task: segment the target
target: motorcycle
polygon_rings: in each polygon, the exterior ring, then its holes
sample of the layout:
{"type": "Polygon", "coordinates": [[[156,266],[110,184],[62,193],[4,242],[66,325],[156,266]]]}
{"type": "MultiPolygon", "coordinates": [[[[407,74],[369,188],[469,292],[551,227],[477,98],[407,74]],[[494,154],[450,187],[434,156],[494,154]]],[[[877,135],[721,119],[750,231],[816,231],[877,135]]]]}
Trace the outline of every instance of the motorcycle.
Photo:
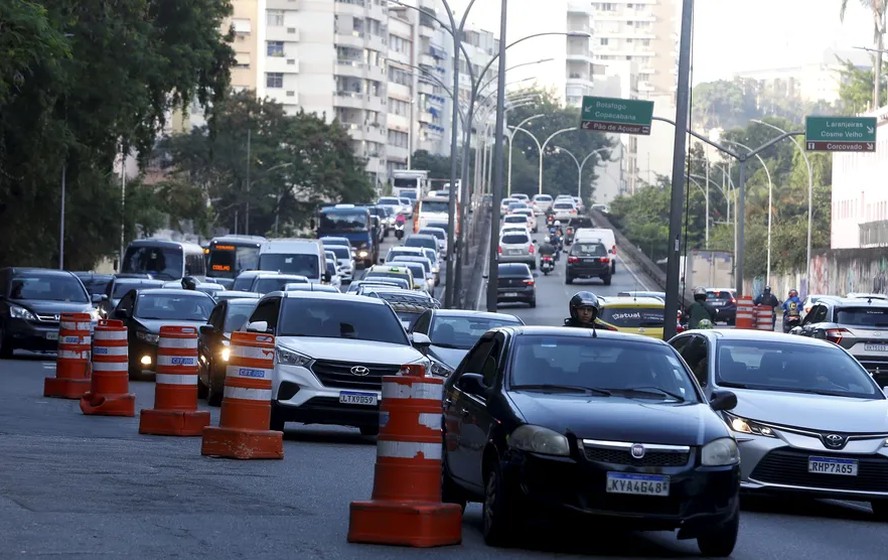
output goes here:
{"type": "Polygon", "coordinates": [[[797,315],[795,316],[788,316],[784,317],[783,324],[783,333],[789,333],[791,329],[800,325],[801,323],[801,317],[797,315]]]}
{"type": "Polygon", "coordinates": [[[397,223],[395,226],[395,235],[396,239],[400,241],[404,236],[404,224],[402,223],[397,223]]]}
{"type": "Polygon", "coordinates": [[[554,271],[555,266],[554,262],[554,258],[550,255],[541,255],[540,269],[544,275],[548,275],[550,272],[554,271]]]}

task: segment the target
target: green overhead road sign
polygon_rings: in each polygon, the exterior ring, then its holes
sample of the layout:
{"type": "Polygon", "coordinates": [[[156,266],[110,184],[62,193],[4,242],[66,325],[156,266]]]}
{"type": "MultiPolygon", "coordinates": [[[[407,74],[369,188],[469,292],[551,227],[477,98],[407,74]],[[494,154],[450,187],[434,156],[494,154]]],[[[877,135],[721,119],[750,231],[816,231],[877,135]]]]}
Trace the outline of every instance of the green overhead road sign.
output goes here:
{"type": "Polygon", "coordinates": [[[584,96],[581,111],[581,129],[603,132],[648,135],[650,135],[653,109],[653,101],[584,96]]]}
{"type": "Polygon", "coordinates": [[[807,116],[806,125],[805,143],[808,151],[853,152],[876,152],[876,141],[877,119],[873,117],[833,117],[807,116]]]}

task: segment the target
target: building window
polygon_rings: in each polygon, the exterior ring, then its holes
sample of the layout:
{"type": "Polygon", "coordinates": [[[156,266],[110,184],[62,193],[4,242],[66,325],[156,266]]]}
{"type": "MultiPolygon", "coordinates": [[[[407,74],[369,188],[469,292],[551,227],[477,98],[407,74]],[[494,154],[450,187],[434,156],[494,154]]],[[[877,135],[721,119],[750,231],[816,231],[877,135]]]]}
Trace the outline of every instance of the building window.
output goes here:
{"type": "Polygon", "coordinates": [[[272,57],[284,57],[284,41],[267,41],[267,56],[272,57]]]}
{"type": "Polygon", "coordinates": [[[283,73],[266,73],[266,87],[271,88],[283,88],[283,73]]]}
{"type": "Polygon", "coordinates": [[[284,10],[270,10],[272,9],[266,11],[266,23],[268,27],[280,27],[284,25],[284,10]]]}
{"type": "Polygon", "coordinates": [[[248,52],[237,52],[235,55],[235,59],[234,68],[249,68],[251,60],[250,53],[248,52]]]}
{"type": "Polygon", "coordinates": [[[607,38],[601,38],[600,41],[600,45],[605,46],[609,44],[609,39],[607,38]]]}
{"type": "Polygon", "coordinates": [[[232,27],[234,31],[237,35],[247,35],[251,33],[251,20],[242,18],[234,18],[232,21],[232,27]]]}

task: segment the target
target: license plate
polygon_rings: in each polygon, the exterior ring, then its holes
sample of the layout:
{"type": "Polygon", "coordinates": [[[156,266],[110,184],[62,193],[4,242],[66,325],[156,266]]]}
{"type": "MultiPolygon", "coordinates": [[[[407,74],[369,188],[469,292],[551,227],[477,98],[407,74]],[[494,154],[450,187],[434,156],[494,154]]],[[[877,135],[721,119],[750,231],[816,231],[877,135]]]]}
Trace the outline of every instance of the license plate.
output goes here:
{"type": "Polygon", "coordinates": [[[47,332],[45,335],[46,339],[49,340],[57,341],[59,337],[59,335],[57,331],[52,331],[54,332],[47,332]]]}
{"type": "Polygon", "coordinates": [[[376,395],[371,393],[347,392],[341,392],[339,398],[339,402],[343,404],[351,404],[371,406],[376,406],[378,400],[376,395]]]}
{"type": "Polygon", "coordinates": [[[606,492],[611,493],[637,495],[660,496],[669,496],[670,477],[663,475],[633,474],[608,472],[607,475],[607,481],[606,492]]]}
{"type": "Polygon", "coordinates": [[[888,352],[888,345],[882,344],[864,344],[864,350],[868,352],[888,352]]]}
{"type": "Polygon", "coordinates": [[[504,294],[505,297],[517,297],[519,293],[515,292],[509,292],[504,294]]]}
{"type": "Polygon", "coordinates": [[[509,251],[510,256],[511,255],[519,255],[523,254],[523,251],[519,249],[513,249],[509,251]]]}
{"type": "Polygon", "coordinates": [[[709,303],[715,307],[720,307],[724,305],[724,302],[718,301],[713,301],[709,303]]]}
{"type": "Polygon", "coordinates": [[[808,473],[829,474],[847,476],[857,476],[858,468],[858,461],[853,459],[847,459],[824,457],[819,457],[811,456],[808,462],[808,473]]]}

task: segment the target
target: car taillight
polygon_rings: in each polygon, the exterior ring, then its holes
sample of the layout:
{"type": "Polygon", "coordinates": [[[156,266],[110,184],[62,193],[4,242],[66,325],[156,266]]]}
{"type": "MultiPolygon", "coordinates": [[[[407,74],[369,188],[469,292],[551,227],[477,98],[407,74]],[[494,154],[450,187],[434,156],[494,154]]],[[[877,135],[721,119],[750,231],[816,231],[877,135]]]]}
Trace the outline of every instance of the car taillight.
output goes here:
{"type": "Polygon", "coordinates": [[[836,344],[840,344],[844,336],[850,332],[846,329],[843,328],[827,329],[825,335],[827,340],[836,344]]]}
{"type": "Polygon", "coordinates": [[[535,252],[535,247],[532,243],[529,247],[529,252],[530,254],[534,254],[535,252]]]}
{"type": "Polygon", "coordinates": [[[732,298],[734,297],[731,298],[729,303],[735,304],[736,302],[736,298],[732,298]]]}
{"type": "Polygon", "coordinates": [[[536,282],[532,279],[525,279],[524,278],[523,283],[528,286],[533,286],[535,283],[536,282]]]}
{"type": "Polygon", "coordinates": [[[615,256],[617,253],[617,249],[616,245],[613,245],[612,248],[612,252],[615,256]]]}
{"type": "Polygon", "coordinates": [[[567,260],[568,263],[575,263],[579,262],[579,258],[575,256],[569,256],[567,260]]]}
{"type": "Polygon", "coordinates": [[[601,263],[608,263],[610,259],[607,257],[602,257],[597,260],[601,263]]]}
{"type": "Polygon", "coordinates": [[[503,249],[502,246],[499,246],[498,249],[498,253],[501,254],[503,253],[503,249]]]}

